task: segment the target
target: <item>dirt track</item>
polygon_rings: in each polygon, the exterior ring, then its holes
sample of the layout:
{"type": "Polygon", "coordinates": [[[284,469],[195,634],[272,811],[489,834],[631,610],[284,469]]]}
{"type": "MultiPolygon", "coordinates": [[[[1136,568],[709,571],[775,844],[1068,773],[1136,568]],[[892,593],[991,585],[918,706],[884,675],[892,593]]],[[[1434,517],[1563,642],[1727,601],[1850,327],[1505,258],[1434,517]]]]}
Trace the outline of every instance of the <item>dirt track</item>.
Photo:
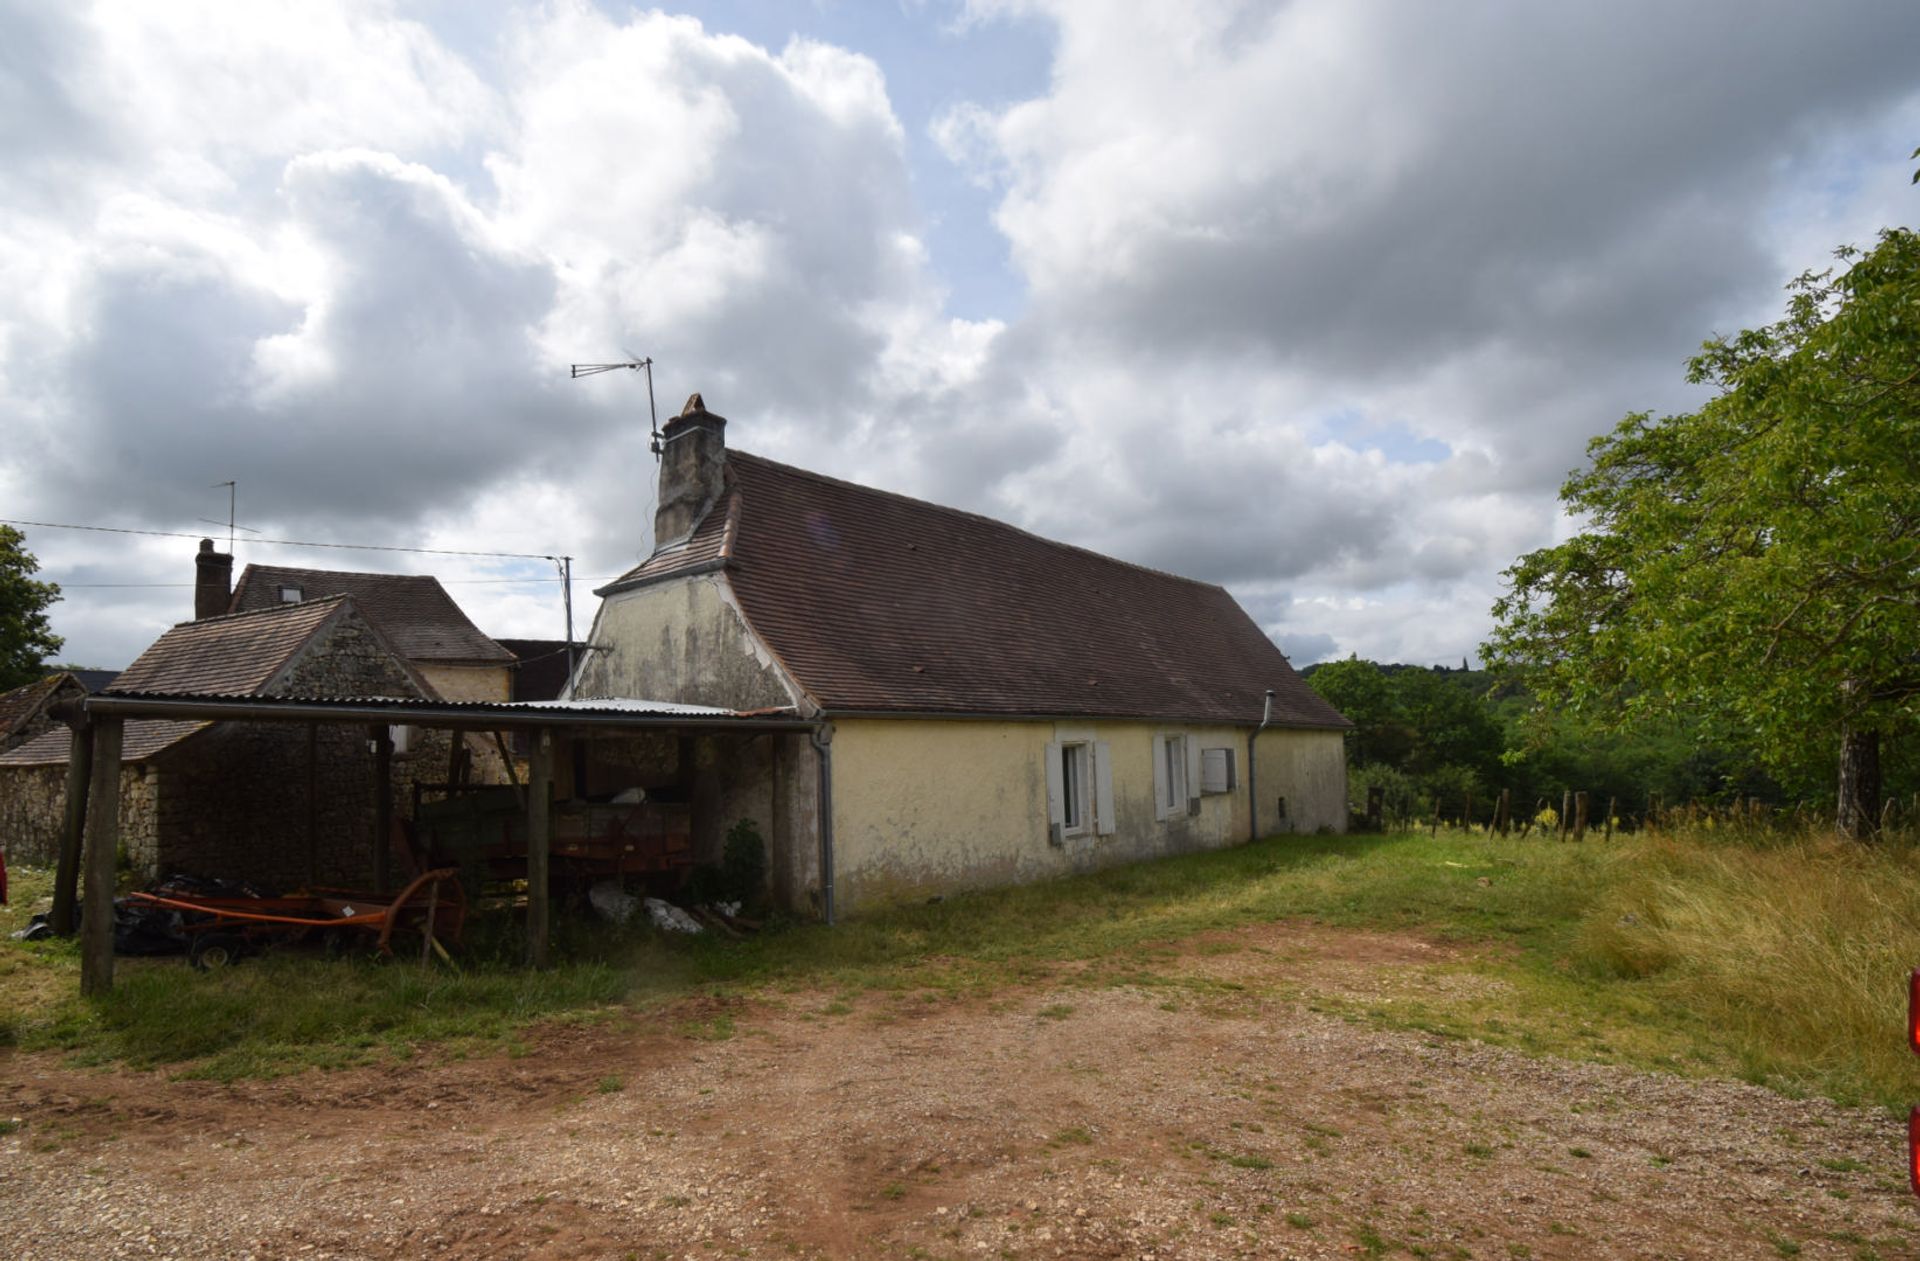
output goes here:
{"type": "Polygon", "coordinates": [[[1177,988],[1024,990],[988,1003],[798,994],[545,1031],[531,1055],[323,1074],[232,1086],[68,1069],[45,1055],[0,1058],[0,1114],[22,1121],[0,1144],[0,1240],[18,1258],[171,1257],[1355,1257],[1896,1257],[1920,1255],[1920,1213],[1905,1190],[1901,1127],[1886,1118],[1748,1088],[1553,1061],[1418,1034],[1371,1031],[1259,992],[1358,992],[1389,970],[1433,962],[1439,952],[1421,941],[1274,925],[1219,937],[1158,969],[1250,986],[1204,993],[1177,988]]]}

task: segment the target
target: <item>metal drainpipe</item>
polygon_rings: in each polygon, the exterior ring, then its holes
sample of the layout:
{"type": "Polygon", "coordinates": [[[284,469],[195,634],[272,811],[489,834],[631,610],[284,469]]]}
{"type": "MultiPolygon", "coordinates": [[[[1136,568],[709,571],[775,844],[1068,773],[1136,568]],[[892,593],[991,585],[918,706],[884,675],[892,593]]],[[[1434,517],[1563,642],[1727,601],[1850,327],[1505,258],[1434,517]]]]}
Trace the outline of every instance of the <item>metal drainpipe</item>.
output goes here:
{"type": "Polygon", "coordinates": [[[825,922],[831,926],[835,921],[832,821],[831,724],[822,723],[811,730],[810,741],[818,757],[818,800],[822,901],[825,922]]]}
{"type": "Polygon", "coordinates": [[[1250,825],[1249,842],[1259,840],[1257,777],[1257,762],[1255,752],[1255,743],[1260,732],[1270,725],[1275,689],[1266,689],[1262,722],[1248,737],[1248,773],[1250,825]]]}

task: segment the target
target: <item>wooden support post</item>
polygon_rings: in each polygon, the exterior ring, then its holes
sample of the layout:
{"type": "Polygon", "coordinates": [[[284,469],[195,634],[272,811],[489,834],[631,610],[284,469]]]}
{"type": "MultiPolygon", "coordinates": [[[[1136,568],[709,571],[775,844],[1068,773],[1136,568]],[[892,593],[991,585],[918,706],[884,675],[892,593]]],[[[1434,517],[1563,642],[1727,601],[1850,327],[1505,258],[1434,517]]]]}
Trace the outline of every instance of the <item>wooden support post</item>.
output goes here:
{"type": "Polygon", "coordinates": [[[1587,830],[1589,819],[1589,794],[1584,791],[1574,793],[1575,817],[1573,836],[1574,841],[1583,841],[1587,830]]]}
{"type": "Polygon", "coordinates": [[[392,765],[394,746],[390,727],[378,724],[372,731],[374,748],[373,787],[374,797],[373,876],[376,892],[387,893],[391,886],[391,861],[393,810],[392,787],[392,765]]]}
{"type": "Polygon", "coordinates": [[[308,722],[306,729],[306,790],[305,813],[306,880],[310,888],[319,883],[318,859],[319,855],[318,806],[318,723],[308,722]]]}
{"type": "Polygon", "coordinates": [[[527,798],[528,802],[527,857],[529,960],[535,968],[547,966],[549,949],[549,855],[551,829],[550,802],[553,761],[553,738],[551,730],[543,727],[538,730],[533,741],[527,798]]]}
{"type": "Polygon", "coordinates": [[[69,937],[75,931],[79,878],[90,788],[93,747],[90,728],[84,720],[72,724],[66,780],[63,826],[57,858],[50,922],[54,934],[69,937]]]}
{"type": "Polygon", "coordinates": [[[1607,815],[1605,825],[1605,839],[1609,841],[1612,839],[1615,814],[1618,798],[1610,796],[1607,808],[1607,815]]]}
{"type": "Polygon", "coordinates": [[[1498,830],[1500,835],[1504,837],[1510,834],[1512,829],[1511,806],[1511,789],[1501,789],[1498,807],[1498,830]]]}
{"type": "Polygon", "coordinates": [[[1558,834],[1563,841],[1569,833],[1571,824],[1571,816],[1573,807],[1571,790],[1564,790],[1558,820],[1558,834]]]}
{"type": "Polygon", "coordinates": [[[113,900],[116,862],[120,836],[120,784],[123,742],[123,721],[115,716],[99,718],[92,727],[93,751],[84,860],[84,880],[81,919],[81,994],[96,995],[111,991],[113,980],[113,900]]]}

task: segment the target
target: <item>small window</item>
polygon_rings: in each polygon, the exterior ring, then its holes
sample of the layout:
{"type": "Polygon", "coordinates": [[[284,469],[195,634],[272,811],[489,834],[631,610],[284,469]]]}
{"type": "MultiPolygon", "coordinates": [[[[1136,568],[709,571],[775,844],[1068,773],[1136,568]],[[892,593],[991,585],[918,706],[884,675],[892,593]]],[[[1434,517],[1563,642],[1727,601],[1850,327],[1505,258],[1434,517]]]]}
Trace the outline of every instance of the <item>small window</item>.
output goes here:
{"type": "Polygon", "coordinates": [[[279,596],[282,603],[290,604],[302,602],[303,598],[303,590],[300,586],[284,585],[279,588],[279,596]]]}
{"type": "Polygon", "coordinates": [[[1159,760],[1157,780],[1161,793],[1159,807],[1163,818],[1186,812],[1188,800],[1186,738],[1182,736],[1165,736],[1158,741],[1157,755],[1159,760]]]}
{"type": "Polygon", "coordinates": [[[1084,742],[1060,745],[1063,830],[1068,833],[1084,831],[1088,824],[1087,773],[1088,747],[1084,742]]]}
{"type": "Polygon", "coordinates": [[[1227,748],[1210,748],[1202,750],[1202,793],[1214,794],[1231,792],[1237,787],[1234,750],[1227,748]]]}
{"type": "Polygon", "coordinates": [[[1046,747],[1044,764],[1047,796],[1049,844],[1064,846],[1068,839],[1111,835],[1115,832],[1113,787],[1110,752],[1105,742],[1084,739],[1049,743],[1046,747]]]}

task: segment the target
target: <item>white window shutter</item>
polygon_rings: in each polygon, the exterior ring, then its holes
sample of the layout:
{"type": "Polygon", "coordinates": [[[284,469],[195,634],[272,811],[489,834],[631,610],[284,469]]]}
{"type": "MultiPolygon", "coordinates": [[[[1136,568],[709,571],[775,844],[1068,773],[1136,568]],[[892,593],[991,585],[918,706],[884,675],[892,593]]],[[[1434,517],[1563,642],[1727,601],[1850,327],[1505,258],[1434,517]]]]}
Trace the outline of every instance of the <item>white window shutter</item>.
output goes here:
{"type": "Polygon", "coordinates": [[[1165,737],[1155,736],[1151,742],[1151,759],[1153,770],[1154,792],[1154,807],[1156,820],[1164,820],[1170,815],[1166,805],[1169,789],[1166,764],[1165,737]]]}
{"type": "Polygon", "coordinates": [[[1065,820],[1065,800],[1061,744],[1050,743],[1045,746],[1045,767],[1047,790],[1048,821],[1052,829],[1064,830],[1065,820]]]}
{"type": "Polygon", "coordinates": [[[1094,767],[1096,831],[1098,835],[1112,835],[1115,831],[1113,783],[1109,747],[1107,742],[1094,742],[1092,747],[1094,767]]]}
{"type": "Polygon", "coordinates": [[[1186,757],[1186,787],[1189,799],[1187,808],[1189,813],[1198,813],[1201,792],[1201,758],[1198,740],[1190,736],[1182,740],[1186,757]]]}

